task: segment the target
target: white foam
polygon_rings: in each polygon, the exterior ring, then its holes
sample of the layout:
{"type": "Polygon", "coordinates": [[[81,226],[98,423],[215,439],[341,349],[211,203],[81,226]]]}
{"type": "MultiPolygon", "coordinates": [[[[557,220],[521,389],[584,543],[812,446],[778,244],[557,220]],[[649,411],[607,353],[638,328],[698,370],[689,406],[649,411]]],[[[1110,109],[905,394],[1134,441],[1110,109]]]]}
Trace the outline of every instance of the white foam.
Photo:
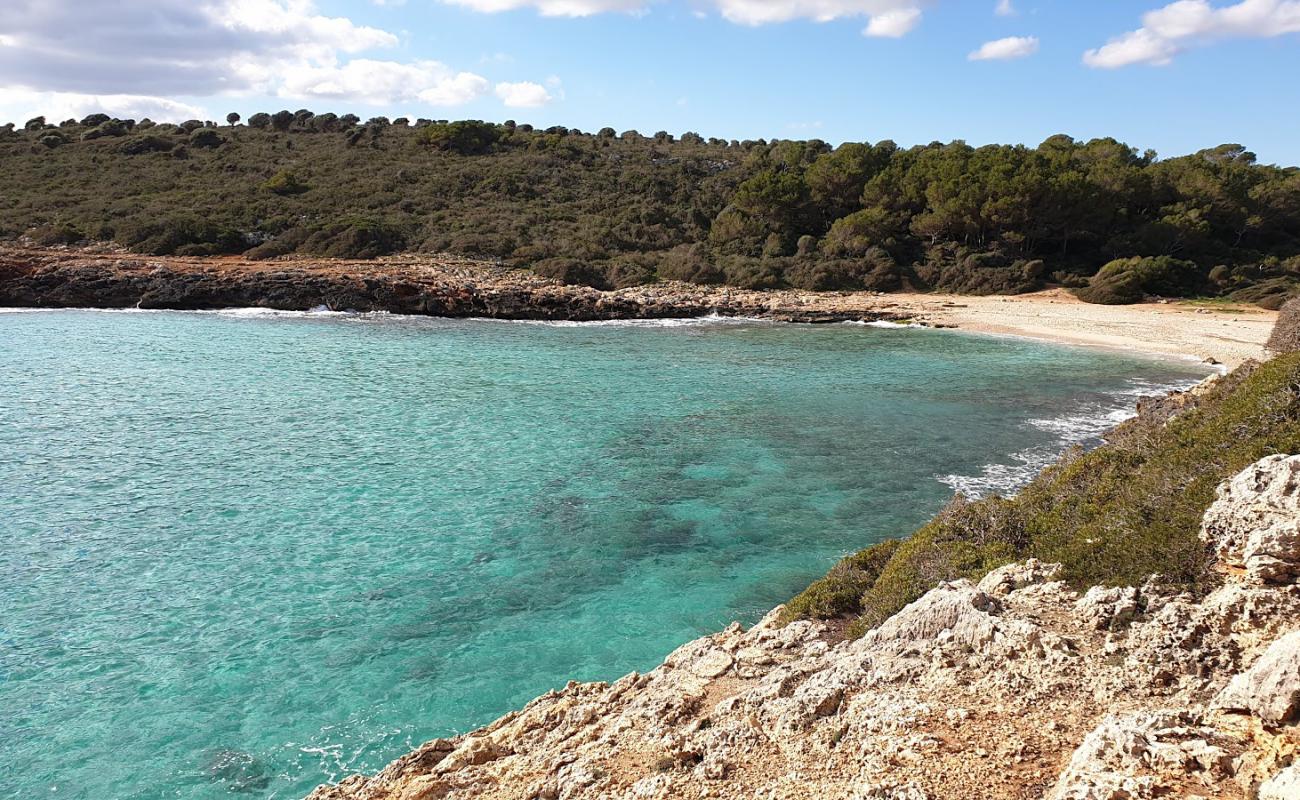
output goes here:
{"type": "Polygon", "coordinates": [[[777,324],[770,320],[752,317],[724,316],[715,313],[700,317],[674,318],[596,320],[585,321],[479,318],[469,318],[475,321],[530,325],[548,327],[635,327],[654,328],[697,327],[731,325],[777,324]]]}
{"type": "Polygon", "coordinates": [[[1139,398],[1163,394],[1170,391],[1184,391],[1196,385],[1198,380],[1158,383],[1134,378],[1124,387],[1109,393],[1101,399],[1079,403],[1061,416],[1027,419],[1023,425],[1055,435],[1054,441],[1010,454],[1004,462],[985,464],[976,475],[943,474],[935,478],[957,492],[972,498],[986,497],[995,494],[1011,497],[1070,448],[1076,446],[1092,447],[1100,444],[1105,433],[1117,425],[1136,416],[1136,403],[1139,398]]]}
{"type": "Polygon", "coordinates": [[[856,323],[852,322],[849,324],[860,324],[869,327],[887,329],[927,329],[927,326],[914,322],[909,322],[903,323],[884,320],[878,320],[863,323],[861,322],[856,323]]]}

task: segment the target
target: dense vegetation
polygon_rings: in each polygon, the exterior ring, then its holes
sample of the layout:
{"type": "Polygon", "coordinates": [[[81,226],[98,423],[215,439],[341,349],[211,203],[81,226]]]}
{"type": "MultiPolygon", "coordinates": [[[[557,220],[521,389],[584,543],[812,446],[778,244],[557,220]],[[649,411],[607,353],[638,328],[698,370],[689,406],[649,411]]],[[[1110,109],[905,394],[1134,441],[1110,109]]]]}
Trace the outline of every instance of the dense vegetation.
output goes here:
{"type": "Polygon", "coordinates": [[[1201,517],[1212,501],[1216,485],[1267,454],[1300,452],[1300,352],[1289,352],[1258,366],[1249,364],[1217,382],[1204,396],[1189,398],[1190,407],[1174,410],[1175,400],[1119,428],[1107,445],[1086,453],[1076,452],[1045,471],[1015,498],[958,499],[907,540],[885,542],[848,557],[787,605],[786,619],[851,617],[850,634],[864,633],[944,579],[976,578],[1003,564],[1030,557],[1064,564],[1064,578],[1079,587],[1095,585],[1140,585],[1152,573],[1191,588],[1207,582],[1207,551],[1198,538],[1201,517]]]}
{"type": "Polygon", "coordinates": [[[535,129],[512,122],[373,120],[304,111],[254,115],[244,125],[232,114],[225,125],[195,120],[176,126],[94,116],[53,125],[42,119],[0,129],[0,158],[7,180],[0,202],[0,235],[27,235],[44,244],[109,238],[138,251],[159,254],[245,253],[257,259],[292,253],[365,258],[409,249],[488,257],[570,281],[612,288],[671,278],[752,287],[936,289],[970,293],[1017,292],[1055,283],[1075,287],[1094,302],[1130,302],[1145,295],[1224,295],[1277,307],[1300,284],[1300,169],[1261,165],[1241,145],[1227,145],[1164,161],[1109,138],[1083,142],[1057,135],[1037,146],[969,146],[961,141],[902,148],[889,141],[830,146],[821,141],[727,141],[683,134],[535,129]]]}

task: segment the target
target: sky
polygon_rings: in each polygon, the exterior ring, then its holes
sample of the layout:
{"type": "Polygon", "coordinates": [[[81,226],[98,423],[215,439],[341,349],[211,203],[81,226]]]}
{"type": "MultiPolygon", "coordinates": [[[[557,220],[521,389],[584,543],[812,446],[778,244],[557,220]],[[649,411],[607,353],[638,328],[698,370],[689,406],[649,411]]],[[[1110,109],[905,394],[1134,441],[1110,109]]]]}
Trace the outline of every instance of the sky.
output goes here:
{"type": "Polygon", "coordinates": [[[370,0],[0,0],[0,120],[19,123],[41,113],[52,122],[93,113],[168,121],[300,108],[394,118],[515,120],[543,127],[685,132],[731,139],[819,138],[829,142],[893,140],[904,146],[939,141],[1035,144],[1058,132],[1084,139],[1109,135],[1168,158],[1227,142],[1242,143],[1268,163],[1300,165],[1300,0],[1093,0],[370,0]]]}

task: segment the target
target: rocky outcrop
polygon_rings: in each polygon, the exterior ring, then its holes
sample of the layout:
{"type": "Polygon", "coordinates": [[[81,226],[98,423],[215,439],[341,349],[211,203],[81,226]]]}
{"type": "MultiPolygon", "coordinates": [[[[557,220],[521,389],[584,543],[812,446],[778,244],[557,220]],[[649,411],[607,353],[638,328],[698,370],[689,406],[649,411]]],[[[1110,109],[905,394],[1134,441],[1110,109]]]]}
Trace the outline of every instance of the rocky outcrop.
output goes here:
{"type": "Polygon", "coordinates": [[[0,306],[64,308],[127,308],[193,310],[251,307],[291,310],[329,309],[433,316],[572,321],[698,317],[713,314],[799,322],[873,321],[899,319],[906,315],[872,307],[870,293],[816,298],[794,291],[762,292],[681,284],[668,284],[611,291],[564,285],[527,271],[508,269],[491,263],[444,257],[397,257],[364,261],[318,260],[246,261],[235,258],[142,257],[130,254],[0,247],[0,306]]]}
{"type": "Polygon", "coordinates": [[[1269,339],[1266,344],[1266,349],[1275,354],[1300,351],[1300,296],[1290,300],[1280,308],[1278,318],[1269,339]]]}
{"type": "Polygon", "coordinates": [[[1222,709],[1252,714],[1265,723],[1273,726],[1300,723],[1300,629],[1276,640],[1249,669],[1235,676],[1224,690],[1215,698],[1215,706],[1222,709]]]}
{"type": "Polygon", "coordinates": [[[1276,455],[1262,460],[1219,487],[1216,500],[1206,513],[1203,536],[1214,548],[1219,562],[1224,568],[1243,570],[1250,581],[1257,583],[1290,583],[1300,576],[1300,455],[1287,456],[1276,455]]]}
{"type": "MultiPolygon", "coordinates": [[[[425,744],[372,777],[355,776],[313,792],[312,800],[516,799],[788,798],[931,800],[1046,797],[1052,800],[1139,800],[1143,798],[1296,798],[1300,672],[1300,590],[1291,572],[1225,568],[1223,584],[1202,599],[1148,581],[1144,586],[1095,589],[1081,595],[1058,580],[1058,566],[1034,561],[997,568],[978,582],[959,580],[938,586],[857,641],[837,641],[830,626],[804,621],[778,626],[779,608],[747,631],[737,625],[679,647],[657,669],[609,683],[570,684],[471,734],[425,744]]],[[[1260,532],[1282,524],[1292,501],[1293,458],[1262,460],[1224,486],[1203,533],[1227,565],[1247,563],[1260,532]]]]}

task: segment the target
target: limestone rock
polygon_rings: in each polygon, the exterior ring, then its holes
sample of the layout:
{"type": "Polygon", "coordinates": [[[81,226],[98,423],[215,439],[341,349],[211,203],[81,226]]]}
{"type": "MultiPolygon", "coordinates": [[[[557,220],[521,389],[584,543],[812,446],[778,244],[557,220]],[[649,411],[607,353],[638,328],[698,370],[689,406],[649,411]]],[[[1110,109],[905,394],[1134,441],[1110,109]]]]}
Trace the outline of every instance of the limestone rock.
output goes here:
{"type": "Polygon", "coordinates": [[[1076,610],[1097,629],[1115,629],[1123,626],[1135,619],[1139,611],[1139,593],[1136,587],[1113,587],[1093,586],[1076,604],[1076,610]]]}
{"type": "Polygon", "coordinates": [[[1219,560],[1226,566],[1243,569],[1250,580],[1257,583],[1290,583],[1300,577],[1300,456],[1273,455],[1262,459],[1219,487],[1215,501],[1205,514],[1201,535],[1214,549],[1219,560]]]}
{"type": "Polygon", "coordinates": [[[1259,787],[1258,800],[1300,800],[1300,765],[1294,765],[1283,770],[1259,787]]]}
{"type": "Polygon", "coordinates": [[[1102,800],[1157,797],[1190,772],[1206,770],[1197,755],[1211,761],[1213,768],[1222,769],[1221,748],[1212,750],[1204,737],[1213,735],[1212,731],[1197,726],[1195,718],[1183,711],[1166,710],[1149,713],[1134,713],[1108,716],[1086,736],[1072,756],[1066,769],[1049,795],[1049,800],[1102,800]]]}
{"type": "Polygon", "coordinates": [[[1280,638],[1262,654],[1250,669],[1235,676],[1215,700],[1215,706],[1226,710],[1250,712],[1265,722],[1274,725],[1300,721],[1300,629],[1280,638]]]}

